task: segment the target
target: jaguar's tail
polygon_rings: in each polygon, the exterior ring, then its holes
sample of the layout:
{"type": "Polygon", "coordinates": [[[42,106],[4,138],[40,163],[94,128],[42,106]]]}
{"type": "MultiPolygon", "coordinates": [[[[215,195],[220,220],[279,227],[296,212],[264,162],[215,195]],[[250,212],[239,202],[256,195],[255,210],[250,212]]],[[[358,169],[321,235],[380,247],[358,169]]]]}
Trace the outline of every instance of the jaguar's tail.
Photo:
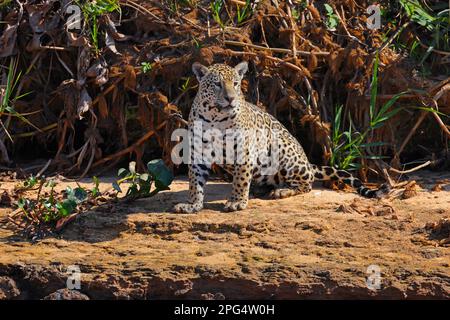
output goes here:
{"type": "Polygon", "coordinates": [[[344,170],[340,170],[329,166],[323,166],[311,165],[315,173],[314,176],[316,180],[333,180],[340,181],[351,186],[356,189],[359,194],[365,197],[370,198],[378,198],[390,191],[389,185],[385,184],[381,185],[380,188],[372,190],[367,187],[357,178],[348,172],[344,170]]]}

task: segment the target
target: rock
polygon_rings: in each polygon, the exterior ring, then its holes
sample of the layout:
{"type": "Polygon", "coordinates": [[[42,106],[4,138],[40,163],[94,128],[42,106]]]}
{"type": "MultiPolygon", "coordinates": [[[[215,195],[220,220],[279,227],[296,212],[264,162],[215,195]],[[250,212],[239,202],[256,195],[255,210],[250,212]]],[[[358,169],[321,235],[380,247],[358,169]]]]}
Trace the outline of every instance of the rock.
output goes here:
{"type": "Polygon", "coordinates": [[[0,300],[7,300],[12,299],[20,295],[20,292],[16,285],[15,281],[12,279],[8,277],[0,277],[0,300]]]}
{"type": "Polygon", "coordinates": [[[60,289],[55,292],[52,293],[43,298],[43,300],[90,300],[88,296],[76,290],[72,290],[65,288],[64,289],[60,289]]]}

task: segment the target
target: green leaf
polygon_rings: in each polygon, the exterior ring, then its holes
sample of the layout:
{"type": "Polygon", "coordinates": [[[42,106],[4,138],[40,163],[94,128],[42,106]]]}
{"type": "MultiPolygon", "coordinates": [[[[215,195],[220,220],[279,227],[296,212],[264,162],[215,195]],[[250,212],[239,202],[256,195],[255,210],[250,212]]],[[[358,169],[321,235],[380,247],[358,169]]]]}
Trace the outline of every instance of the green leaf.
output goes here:
{"type": "Polygon", "coordinates": [[[372,129],[378,128],[378,127],[382,126],[385,121],[391,118],[395,115],[400,111],[402,110],[400,107],[389,112],[378,118],[378,116],[376,119],[373,124],[372,129]]]}
{"type": "Polygon", "coordinates": [[[362,147],[372,147],[385,146],[389,144],[385,142],[372,142],[370,143],[364,143],[359,146],[362,147]]]}
{"type": "Polygon", "coordinates": [[[47,187],[54,188],[56,185],[56,181],[53,179],[52,179],[48,181],[45,186],[47,187]]]}
{"type": "Polygon", "coordinates": [[[333,129],[333,141],[336,145],[343,134],[338,133],[340,132],[340,128],[342,115],[343,105],[340,105],[335,112],[334,124],[333,129]]]}
{"type": "Polygon", "coordinates": [[[77,187],[74,191],[74,199],[71,200],[73,200],[77,203],[81,203],[87,199],[88,195],[87,191],[83,188],[81,187],[77,187]]]}
{"type": "Polygon", "coordinates": [[[149,62],[142,62],[141,65],[142,67],[142,71],[144,74],[147,73],[152,70],[153,66],[153,64],[149,62]]]}
{"type": "Polygon", "coordinates": [[[369,107],[370,115],[370,121],[372,122],[373,120],[375,111],[377,94],[378,78],[378,66],[379,62],[378,51],[375,57],[375,59],[373,68],[373,72],[371,84],[370,109],[369,107]]]}
{"type": "Polygon", "coordinates": [[[99,180],[97,176],[93,176],[93,178],[92,178],[96,188],[100,187],[99,186],[99,180]]]}
{"type": "Polygon", "coordinates": [[[43,204],[45,208],[49,211],[51,211],[51,210],[53,206],[52,202],[48,201],[45,201],[43,204]]]}
{"type": "Polygon", "coordinates": [[[32,176],[25,181],[24,182],[24,187],[28,188],[32,188],[33,187],[37,184],[38,180],[37,177],[33,176],[32,176]]]}
{"type": "Polygon", "coordinates": [[[173,180],[173,175],[171,171],[169,170],[161,159],[151,160],[147,165],[147,168],[152,177],[155,182],[155,187],[160,190],[168,190],[169,185],[170,185],[173,180]]]}
{"type": "Polygon", "coordinates": [[[437,19],[431,15],[422,7],[421,3],[417,0],[399,0],[400,4],[405,10],[408,16],[415,22],[425,27],[429,30],[433,30],[433,22],[437,19]]]}
{"type": "Polygon", "coordinates": [[[26,206],[27,202],[27,200],[23,198],[20,198],[17,203],[17,206],[22,209],[26,206]]]}
{"type": "Polygon", "coordinates": [[[326,27],[331,31],[334,31],[338,25],[339,23],[339,19],[337,15],[335,14],[334,13],[333,9],[330,5],[326,4],[324,5],[327,13],[327,19],[325,22],[326,27]]]}
{"type": "Polygon", "coordinates": [[[377,116],[382,115],[398,100],[401,96],[407,93],[406,91],[399,93],[393,96],[390,100],[385,103],[379,111],[377,116]]]}
{"type": "Polygon", "coordinates": [[[116,181],[112,183],[112,187],[117,191],[120,193],[122,193],[122,190],[117,182],[116,181]]]}
{"type": "Polygon", "coordinates": [[[120,168],[118,171],[118,176],[122,178],[123,178],[129,175],[131,173],[126,169],[124,168],[120,168]]]}
{"type": "Polygon", "coordinates": [[[97,194],[98,196],[100,192],[99,187],[99,181],[98,177],[94,176],[93,179],[94,185],[95,185],[93,189],[91,190],[92,194],[93,197],[97,197],[97,194]]]}
{"type": "Polygon", "coordinates": [[[139,193],[144,196],[146,195],[150,192],[151,186],[151,182],[144,181],[140,181],[139,186],[140,186],[139,193]]]}
{"type": "Polygon", "coordinates": [[[73,198],[75,197],[73,188],[69,186],[67,186],[65,191],[68,198],[73,198]]]}
{"type": "Polygon", "coordinates": [[[350,168],[352,169],[350,170],[355,170],[361,168],[361,165],[358,163],[351,163],[347,166],[350,168]]]}
{"type": "Polygon", "coordinates": [[[139,192],[138,188],[136,184],[132,184],[128,189],[126,195],[127,196],[136,196],[140,193],[139,192]]]}
{"type": "Polygon", "coordinates": [[[65,217],[69,215],[75,210],[77,205],[75,201],[68,199],[67,199],[62,202],[58,202],[56,205],[56,208],[60,213],[63,217],[65,217]]]}
{"type": "Polygon", "coordinates": [[[416,106],[412,107],[413,108],[429,112],[435,113],[445,117],[450,118],[450,116],[431,107],[414,107],[416,106]]]}

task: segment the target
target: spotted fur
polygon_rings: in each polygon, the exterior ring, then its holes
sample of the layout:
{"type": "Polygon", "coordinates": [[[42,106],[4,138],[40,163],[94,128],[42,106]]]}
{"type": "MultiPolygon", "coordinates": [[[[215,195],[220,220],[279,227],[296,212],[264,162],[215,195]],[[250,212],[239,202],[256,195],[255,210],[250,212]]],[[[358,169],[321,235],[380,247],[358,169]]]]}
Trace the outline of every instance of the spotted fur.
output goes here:
{"type": "MultiPolygon", "coordinates": [[[[225,210],[230,211],[242,210],[247,207],[250,184],[273,187],[271,194],[272,198],[285,198],[310,191],[313,180],[339,180],[354,187],[363,197],[377,197],[386,191],[385,187],[375,190],[371,190],[363,185],[361,181],[346,171],[324,166],[317,166],[309,162],[301,145],[278,120],[251,103],[246,102],[241,91],[241,81],[248,67],[247,62],[242,62],[233,68],[224,64],[217,64],[207,67],[195,62],[192,69],[199,81],[199,88],[189,115],[189,130],[192,135],[194,121],[202,121],[202,130],[215,129],[225,133],[229,129],[264,129],[263,134],[259,134],[251,140],[238,137],[235,142],[234,149],[242,145],[243,155],[242,161],[231,164],[224,164],[223,169],[233,177],[231,196],[225,204],[225,210]],[[279,165],[276,172],[269,174],[264,173],[264,164],[261,164],[258,157],[263,153],[270,154],[273,143],[277,143],[279,159],[279,165]]],[[[213,147],[223,148],[219,145],[215,145],[213,141],[200,141],[200,138],[194,138],[191,144],[191,163],[189,167],[189,202],[175,205],[174,211],[189,213],[196,212],[203,209],[204,187],[210,174],[214,156],[214,151],[209,155],[207,150],[219,150],[213,147]],[[207,156],[200,161],[195,163],[192,155],[199,147],[206,151],[207,156]]]]}

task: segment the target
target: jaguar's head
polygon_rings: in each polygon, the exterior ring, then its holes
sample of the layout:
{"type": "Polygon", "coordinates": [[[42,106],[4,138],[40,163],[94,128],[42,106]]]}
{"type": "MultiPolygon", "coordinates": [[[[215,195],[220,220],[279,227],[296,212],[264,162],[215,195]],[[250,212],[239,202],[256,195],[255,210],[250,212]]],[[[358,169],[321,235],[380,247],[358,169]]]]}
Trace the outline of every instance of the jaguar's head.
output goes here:
{"type": "Polygon", "coordinates": [[[224,109],[237,107],[240,102],[242,94],[241,89],[241,82],[244,75],[248,69],[248,63],[244,61],[240,63],[233,68],[225,64],[217,64],[207,67],[197,62],[193,64],[192,69],[198,80],[199,84],[198,94],[203,102],[210,106],[215,106],[220,109],[224,109]]]}

